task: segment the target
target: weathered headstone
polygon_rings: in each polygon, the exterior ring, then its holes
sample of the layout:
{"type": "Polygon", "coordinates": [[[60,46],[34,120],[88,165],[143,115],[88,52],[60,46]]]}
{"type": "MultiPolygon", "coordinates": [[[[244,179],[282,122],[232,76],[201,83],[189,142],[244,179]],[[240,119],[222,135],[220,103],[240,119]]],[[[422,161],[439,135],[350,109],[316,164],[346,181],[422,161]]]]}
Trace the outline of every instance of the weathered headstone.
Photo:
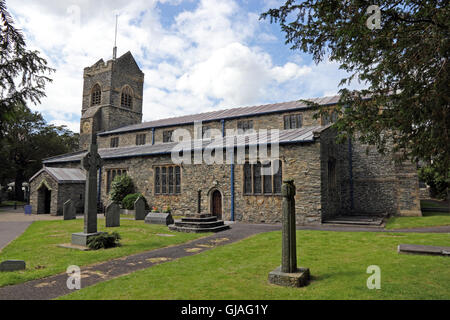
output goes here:
{"type": "Polygon", "coordinates": [[[7,260],[0,263],[0,272],[8,272],[13,271],[24,270],[26,269],[26,265],[25,261],[19,260],[7,260]]]}
{"type": "Polygon", "coordinates": [[[106,219],[106,227],[119,227],[120,225],[120,208],[118,204],[113,202],[109,204],[106,208],[106,215],[105,213],[106,219]]]}
{"type": "Polygon", "coordinates": [[[282,206],[282,265],[270,273],[269,274],[269,281],[270,283],[283,286],[298,287],[306,286],[309,282],[310,276],[309,268],[297,268],[296,240],[295,206],[295,198],[296,190],[293,180],[283,181],[282,192],[283,199],[282,206]]]}
{"type": "Polygon", "coordinates": [[[72,200],[69,199],[69,200],[64,203],[63,208],[63,216],[64,220],[72,220],[76,219],[76,209],[72,200]]]}
{"type": "Polygon", "coordinates": [[[99,234],[97,231],[97,176],[98,170],[102,165],[102,159],[98,153],[98,149],[95,132],[93,132],[90,138],[91,142],[88,149],[88,152],[82,160],[82,165],[86,172],[85,196],[84,217],[84,232],[72,234],[72,244],[86,246],[90,238],[99,234]]]}
{"type": "Polygon", "coordinates": [[[145,218],[145,223],[150,224],[155,224],[166,225],[166,226],[170,225],[174,223],[174,220],[171,214],[172,213],[164,213],[150,212],[145,218]]]}
{"type": "Polygon", "coordinates": [[[135,220],[145,220],[146,215],[145,204],[145,200],[141,197],[140,197],[135,201],[134,205],[135,213],[135,220]]]}

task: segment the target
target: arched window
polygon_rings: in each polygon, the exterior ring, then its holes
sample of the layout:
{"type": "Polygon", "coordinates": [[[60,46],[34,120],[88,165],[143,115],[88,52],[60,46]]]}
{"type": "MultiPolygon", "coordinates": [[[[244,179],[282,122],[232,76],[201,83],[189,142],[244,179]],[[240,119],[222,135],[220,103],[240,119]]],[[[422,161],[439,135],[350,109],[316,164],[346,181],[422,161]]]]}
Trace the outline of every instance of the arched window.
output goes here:
{"type": "Polygon", "coordinates": [[[121,107],[131,109],[132,107],[132,98],[133,94],[132,89],[128,86],[127,86],[122,90],[121,99],[121,107]]]}
{"type": "Polygon", "coordinates": [[[99,85],[97,84],[93,87],[91,97],[91,102],[92,106],[99,105],[101,104],[101,89],[99,85]]]}

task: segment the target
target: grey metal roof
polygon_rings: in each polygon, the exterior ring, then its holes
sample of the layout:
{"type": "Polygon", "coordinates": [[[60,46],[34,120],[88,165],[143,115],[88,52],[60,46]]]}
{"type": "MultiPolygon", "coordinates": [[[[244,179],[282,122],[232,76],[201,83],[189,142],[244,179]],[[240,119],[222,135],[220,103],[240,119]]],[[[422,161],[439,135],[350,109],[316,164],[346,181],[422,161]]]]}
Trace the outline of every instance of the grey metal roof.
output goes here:
{"type": "MultiPolygon", "coordinates": [[[[201,149],[211,149],[220,146],[227,147],[227,138],[229,142],[231,137],[236,140],[232,143],[236,146],[248,146],[254,144],[260,145],[270,143],[275,136],[268,131],[268,134],[262,134],[258,133],[247,135],[232,136],[216,139],[206,139],[202,141],[192,141],[184,143],[182,142],[162,143],[153,145],[149,144],[137,146],[128,146],[117,148],[98,149],[100,156],[104,159],[111,159],[126,158],[140,156],[150,156],[166,154],[170,154],[175,147],[181,148],[186,151],[198,149],[201,144],[201,149]]],[[[288,144],[294,144],[314,142],[319,133],[330,126],[314,126],[291,130],[279,130],[279,145],[288,144]]],[[[52,158],[46,159],[43,164],[49,164],[80,161],[87,151],[64,155],[52,158]]]]}
{"type": "Polygon", "coordinates": [[[86,173],[82,169],[74,168],[62,168],[44,167],[30,179],[30,181],[34,180],[40,174],[45,171],[54,178],[57,182],[61,184],[68,183],[84,183],[86,178],[86,173]]]}
{"type": "MultiPolygon", "coordinates": [[[[293,101],[289,102],[280,103],[256,106],[244,107],[230,109],[177,117],[158,120],[127,126],[105,132],[99,133],[100,136],[107,135],[144,130],[154,128],[172,126],[186,124],[190,124],[199,121],[205,122],[210,121],[224,120],[242,117],[269,114],[310,108],[307,104],[301,101],[293,101]]],[[[324,97],[320,98],[306,99],[312,102],[322,105],[332,105],[338,103],[340,96],[336,96],[324,97]]]]}

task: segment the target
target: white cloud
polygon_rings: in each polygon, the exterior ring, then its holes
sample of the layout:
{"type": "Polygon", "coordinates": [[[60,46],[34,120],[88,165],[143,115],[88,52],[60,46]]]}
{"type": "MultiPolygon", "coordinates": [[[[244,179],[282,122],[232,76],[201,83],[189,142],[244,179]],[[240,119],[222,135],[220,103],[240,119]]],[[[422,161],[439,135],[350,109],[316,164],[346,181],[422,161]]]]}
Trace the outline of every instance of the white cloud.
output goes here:
{"type": "MultiPolygon", "coordinates": [[[[303,64],[300,55],[292,55],[292,59],[276,65],[273,58],[264,48],[264,43],[277,41],[283,46],[283,39],[277,40],[276,35],[268,33],[259,19],[259,13],[247,12],[240,7],[238,2],[230,0],[200,0],[192,11],[185,10],[175,16],[171,25],[161,23],[164,14],[157,6],[157,2],[183,5],[181,0],[92,1],[84,0],[68,2],[48,0],[35,1],[27,0],[9,0],[8,4],[19,27],[24,29],[29,47],[39,49],[57,71],[53,76],[54,82],[48,86],[47,97],[34,109],[42,112],[56,124],[67,123],[72,130],[77,131],[81,108],[83,68],[93,64],[100,58],[111,59],[114,36],[114,12],[120,12],[118,41],[119,55],[127,51],[131,51],[145,73],[144,106],[144,119],[149,120],[211,110],[220,108],[285,101],[337,91],[336,87],[343,74],[337,69],[337,65],[326,62],[318,66],[303,64]]],[[[275,4],[270,0],[266,6],[275,4]]]]}

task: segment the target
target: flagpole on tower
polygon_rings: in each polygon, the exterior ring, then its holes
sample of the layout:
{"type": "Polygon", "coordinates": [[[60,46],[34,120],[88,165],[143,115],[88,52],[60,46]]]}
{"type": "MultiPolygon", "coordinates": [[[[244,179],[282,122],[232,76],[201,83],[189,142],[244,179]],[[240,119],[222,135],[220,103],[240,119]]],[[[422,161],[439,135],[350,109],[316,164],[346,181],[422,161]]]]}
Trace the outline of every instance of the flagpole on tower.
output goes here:
{"type": "Polygon", "coordinates": [[[117,56],[117,35],[118,19],[118,14],[116,14],[116,21],[115,34],[115,38],[113,52],[113,60],[116,60],[117,56]]]}

